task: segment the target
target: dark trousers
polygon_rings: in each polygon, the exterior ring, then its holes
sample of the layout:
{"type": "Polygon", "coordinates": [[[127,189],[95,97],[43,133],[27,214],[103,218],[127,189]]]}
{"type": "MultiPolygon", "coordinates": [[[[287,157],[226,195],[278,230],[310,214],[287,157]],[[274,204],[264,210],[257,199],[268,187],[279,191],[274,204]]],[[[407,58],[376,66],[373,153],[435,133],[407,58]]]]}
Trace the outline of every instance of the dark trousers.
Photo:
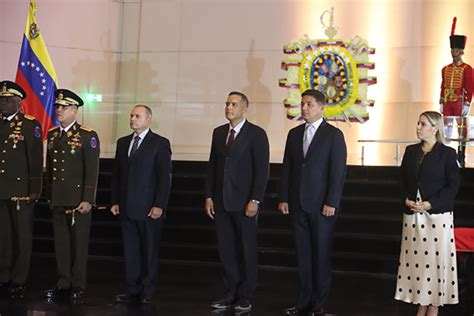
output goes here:
{"type": "Polygon", "coordinates": [[[144,297],[152,297],[156,290],[157,277],[159,261],[159,244],[161,236],[163,221],[162,217],[154,220],[150,218],[145,220],[132,220],[123,215],[121,219],[122,236],[124,248],[124,254],[126,273],[127,293],[131,295],[138,295],[144,297]]]}
{"type": "Polygon", "coordinates": [[[91,212],[86,214],[82,214],[76,211],[74,214],[74,225],[72,225],[73,214],[66,214],[66,210],[72,209],[75,207],[53,207],[53,221],[55,249],[58,273],[58,279],[57,286],[63,288],[77,287],[85,290],[86,284],[87,262],[88,258],[89,240],[91,221],[91,212]]]}
{"type": "Polygon", "coordinates": [[[298,265],[298,280],[299,290],[297,302],[297,307],[303,309],[312,307],[317,308],[325,308],[327,303],[328,298],[331,285],[331,258],[335,217],[325,217],[319,212],[313,214],[305,212],[301,210],[297,210],[291,213],[293,230],[295,241],[298,265]]]}
{"type": "Polygon", "coordinates": [[[215,220],[220,258],[224,269],[224,283],[227,295],[249,299],[253,297],[257,284],[257,268],[258,261],[257,238],[257,216],[252,218],[245,216],[244,212],[229,212],[221,210],[215,213],[215,220]]]}
{"type": "Polygon", "coordinates": [[[33,210],[35,203],[19,202],[19,211],[17,208],[17,203],[9,200],[0,200],[0,282],[10,282],[22,285],[26,282],[28,276],[29,270],[32,247],[33,215],[33,210]]]}

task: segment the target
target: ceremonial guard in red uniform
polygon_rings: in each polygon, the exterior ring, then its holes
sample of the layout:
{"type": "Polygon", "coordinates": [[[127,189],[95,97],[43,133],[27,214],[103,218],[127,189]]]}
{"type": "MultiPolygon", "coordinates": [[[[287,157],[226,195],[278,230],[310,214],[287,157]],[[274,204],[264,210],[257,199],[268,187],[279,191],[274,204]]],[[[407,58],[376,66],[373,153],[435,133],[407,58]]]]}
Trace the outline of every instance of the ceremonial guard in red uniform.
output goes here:
{"type": "MultiPolygon", "coordinates": [[[[440,111],[445,116],[456,116],[461,117],[457,120],[459,136],[458,159],[461,165],[464,166],[465,154],[465,149],[467,134],[467,120],[464,118],[469,114],[471,100],[473,91],[472,70],[471,66],[463,62],[462,57],[466,43],[466,36],[462,35],[454,35],[456,23],[456,18],[454,18],[451,33],[450,40],[451,54],[454,62],[442,68],[442,79],[440,101],[440,111]]],[[[449,126],[453,123],[445,119],[445,125],[449,126]]],[[[451,137],[448,127],[447,138],[451,137]]]]}

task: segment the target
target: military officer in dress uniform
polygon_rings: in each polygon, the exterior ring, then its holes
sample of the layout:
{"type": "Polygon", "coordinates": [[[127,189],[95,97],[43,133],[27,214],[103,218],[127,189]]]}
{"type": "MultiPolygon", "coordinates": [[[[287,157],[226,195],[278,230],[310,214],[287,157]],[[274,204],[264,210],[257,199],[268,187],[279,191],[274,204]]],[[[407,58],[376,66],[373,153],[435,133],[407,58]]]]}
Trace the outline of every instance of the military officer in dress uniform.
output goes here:
{"type": "Polygon", "coordinates": [[[70,297],[75,300],[82,300],[86,284],[86,274],[92,206],[95,202],[99,168],[99,140],[96,132],[90,128],[77,123],[76,118],[78,108],[83,105],[83,100],[72,91],[64,89],[58,89],[55,94],[55,100],[56,116],[61,125],[49,130],[47,137],[47,151],[46,172],[48,196],[52,210],[53,218],[55,248],[58,272],[58,281],[56,287],[47,291],[45,296],[49,299],[56,300],[70,297]]]}
{"type": "Polygon", "coordinates": [[[1,81],[0,86],[0,110],[1,114],[0,129],[0,288],[3,296],[7,295],[13,298],[23,298],[29,269],[32,245],[33,209],[36,201],[40,196],[42,185],[43,150],[42,143],[42,131],[39,123],[34,117],[23,114],[20,110],[21,102],[27,95],[20,86],[10,81],[1,81]]]}

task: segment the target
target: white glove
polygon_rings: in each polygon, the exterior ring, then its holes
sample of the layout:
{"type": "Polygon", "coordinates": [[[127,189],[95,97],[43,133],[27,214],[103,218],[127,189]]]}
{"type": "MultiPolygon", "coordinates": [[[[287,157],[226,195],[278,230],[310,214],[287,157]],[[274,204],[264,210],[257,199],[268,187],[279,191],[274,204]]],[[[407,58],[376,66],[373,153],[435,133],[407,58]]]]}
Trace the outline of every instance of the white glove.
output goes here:
{"type": "Polygon", "coordinates": [[[442,113],[443,113],[443,103],[440,103],[439,106],[439,112],[442,113]]]}
{"type": "Polygon", "coordinates": [[[470,105],[469,103],[465,103],[463,106],[462,111],[462,116],[467,116],[469,114],[470,110],[470,105]]]}

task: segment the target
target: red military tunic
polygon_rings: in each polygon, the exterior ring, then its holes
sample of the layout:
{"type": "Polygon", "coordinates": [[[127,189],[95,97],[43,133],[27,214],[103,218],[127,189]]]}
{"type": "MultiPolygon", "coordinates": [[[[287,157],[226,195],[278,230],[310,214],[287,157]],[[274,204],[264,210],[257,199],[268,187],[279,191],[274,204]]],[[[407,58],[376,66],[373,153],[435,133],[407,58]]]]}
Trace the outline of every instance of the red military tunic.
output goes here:
{"type": "Polygon", "coordinates": [[[461,116],[463,104],[471,102],[473,90],[473,79],[472,81],[473,71],[471,66],[465,63],[455,66],[453,63],[442,68],[442,79],[440,100],[443,105],[443,116],[461,116]]]}

